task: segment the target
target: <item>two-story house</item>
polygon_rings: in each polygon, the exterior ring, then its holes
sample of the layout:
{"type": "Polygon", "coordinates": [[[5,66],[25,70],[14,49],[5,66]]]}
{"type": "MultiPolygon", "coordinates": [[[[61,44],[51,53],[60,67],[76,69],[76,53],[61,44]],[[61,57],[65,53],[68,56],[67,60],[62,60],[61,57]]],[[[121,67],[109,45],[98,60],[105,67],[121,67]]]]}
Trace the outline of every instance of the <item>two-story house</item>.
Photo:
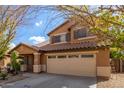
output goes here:
{"type": "Polygon", "coordinates": [[[100,76],[109,77],[110,75],[110,71],[109,52],[109,46],[104,44],[98,44],[97,40],[97,36],[93,35],[88,32],[88,28],[84,27],[74,27],[75,24],[76,23],[68,20],[59,26],[49,33],[48,32],[49,39],[49,43],[48,43],[44,45],[32,46],[25,44],[20,44],[10,51],[10,53],[14,50],[18,51],[19,52],[21,56],[23,56],[26,66],[26,71],[31,72],[39,73],[40,72],[52,73],[59,74],[71,75],[84,76],[94,76],[92,77],[100,76]]]}

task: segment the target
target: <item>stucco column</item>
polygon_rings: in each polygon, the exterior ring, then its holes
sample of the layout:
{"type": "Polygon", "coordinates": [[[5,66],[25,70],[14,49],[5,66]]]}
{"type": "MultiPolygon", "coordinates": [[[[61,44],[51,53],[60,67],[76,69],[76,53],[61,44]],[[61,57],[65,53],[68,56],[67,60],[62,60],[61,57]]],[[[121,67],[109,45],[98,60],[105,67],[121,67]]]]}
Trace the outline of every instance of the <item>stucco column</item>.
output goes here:
{"type": "Polygon", "coordinates": [[[34,53],[34,59],[33,72],[37,73],[41,72],[41,68],[40,59],[40,53],[34,53]]]}
{"type": "Polygon", "coordinates": [[[98,53],[97,54],[97,59],[96,57],[97,61],[96,59],[97,63],[97,76],[103,77],[110,78],[111,74],[111,70],[110,61],[110,56],[109,58],[110,54],[109,49],[105,48],[107,49],[100,49],[98,53]]]}

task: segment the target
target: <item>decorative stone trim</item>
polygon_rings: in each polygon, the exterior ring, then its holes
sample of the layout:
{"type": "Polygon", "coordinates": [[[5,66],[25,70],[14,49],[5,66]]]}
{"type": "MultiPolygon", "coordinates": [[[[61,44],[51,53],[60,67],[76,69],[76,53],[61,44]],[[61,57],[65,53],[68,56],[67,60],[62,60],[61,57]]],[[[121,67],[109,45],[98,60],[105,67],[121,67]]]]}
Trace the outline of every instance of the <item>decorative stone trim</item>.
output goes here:
{"type": "Polygon", "coordinates": [[[33,71],[34,73],[38,73],[41,72],[41,65],[33,65],[33,71]]]}
{"type": "Polygon", "coordinates": [[[40,53],[34,53],[34,65],[39,65],[40,63],[40,53]]]}
{"type": "Polygon", "coordinates": [[[97,67],[97,76],[108,77],[112,76],[111,75],[111,67],[109,66],[106,66],[102,67],[97,67]]]}

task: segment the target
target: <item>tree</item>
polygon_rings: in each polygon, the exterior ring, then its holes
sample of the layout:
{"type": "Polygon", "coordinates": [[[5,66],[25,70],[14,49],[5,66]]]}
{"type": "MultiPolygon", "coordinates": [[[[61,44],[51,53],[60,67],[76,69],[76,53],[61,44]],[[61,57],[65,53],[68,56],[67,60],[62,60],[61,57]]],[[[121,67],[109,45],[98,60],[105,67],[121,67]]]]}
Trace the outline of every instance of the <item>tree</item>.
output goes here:
{"type": "Polygon", "coordinates": [[[69,5],[65,6],[58,6],[55,8],[59,11],[61,11],[61,13],[65,14],[65,17],[71,20],[73,20],[75,21],[77,25],[75,26],[85,26],[89,28],[91,33],[93,33],[97,35],[100,41],[110,41],[108,42],[112,44],[112,47],[116,47],[121,48],[123,47],[124,39],[124,10],[124,6],[116,6],[112,5],[106,6],[88,6],[84,5],[78,6],[72,6],[69,5]]]}
{"type": "Polygon", "coordinates": [[[45,6],[33,6],[26,5],[22,6],[0,6],[0,60],[2,59],[9,48],[9,45],[12,39],[15,37],[17,28],[23,25],[23,26],[30,23],[29,21],[30,21],[36,18],[39,14],[42,9],[44,9],[45,6]]]}
{"type": "Polygon", "coordinates": [[[84,27],[82,26],[88,27],[90,32],[98,36],[98,42],[101,43],[101,42],[105,44],[107,43],[108,44],[112,47],[110,48],[116,48],[116,51],[111,51],[112,57],[114,58],[118,58],[121,62],[124,58],[124,54],[123,56],[122,51],[124,48],[124,6],[122,5],[111,5],[103,6],[105,5],[97,6],[88,6],[84,5],[76,6],[66,5],[63,6],[59,5],[61,6],[56,6],[56,10],[57,10],[63,14],[65,18],[70,20],[74,20],[76,24],[75,27],[78,26],[84,27]]]}
{"type": "Polygon", "coordinates": [[[20,69],[20,67],[22,59],[19,58],[19,56],[18,52],[14,51],[11,53],[11,64],[13,71],[14,69],[14,71],[16,75],[20,69]]]}

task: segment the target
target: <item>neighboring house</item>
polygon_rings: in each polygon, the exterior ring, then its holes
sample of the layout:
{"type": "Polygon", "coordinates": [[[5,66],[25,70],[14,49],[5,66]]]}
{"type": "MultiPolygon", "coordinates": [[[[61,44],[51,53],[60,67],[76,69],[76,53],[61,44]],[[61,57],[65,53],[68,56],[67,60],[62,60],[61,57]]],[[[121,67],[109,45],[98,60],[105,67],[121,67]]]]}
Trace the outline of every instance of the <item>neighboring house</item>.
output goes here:
{"type": "Polygon", "coordinates": [[[85,27],[79,28],[80,27],[74,28],[75,23],[71,21],[67,21],[63,23],[63,24],[59,26],[49,33],[48,32],[49,40],[49,44],[46,44],[42,46],[32,46],[25,44],[22,43],[16,46],[15,48],[10,51],[10,53],[15,50],[19,52],[20,55],[24,57],[25,64],[27,65],[27,70],[25,71],[39,73],[39,72],[43,72],[59,74],[71,75],[84,76],[90,76],[94,77],[99,76],[109,77],[111,68],[110,69],[109,54],[109,46],[104,44],[100,44],[96,41],[99,39],[95,36],[89,33],[88,32],[88,28],[85,27]]]}

